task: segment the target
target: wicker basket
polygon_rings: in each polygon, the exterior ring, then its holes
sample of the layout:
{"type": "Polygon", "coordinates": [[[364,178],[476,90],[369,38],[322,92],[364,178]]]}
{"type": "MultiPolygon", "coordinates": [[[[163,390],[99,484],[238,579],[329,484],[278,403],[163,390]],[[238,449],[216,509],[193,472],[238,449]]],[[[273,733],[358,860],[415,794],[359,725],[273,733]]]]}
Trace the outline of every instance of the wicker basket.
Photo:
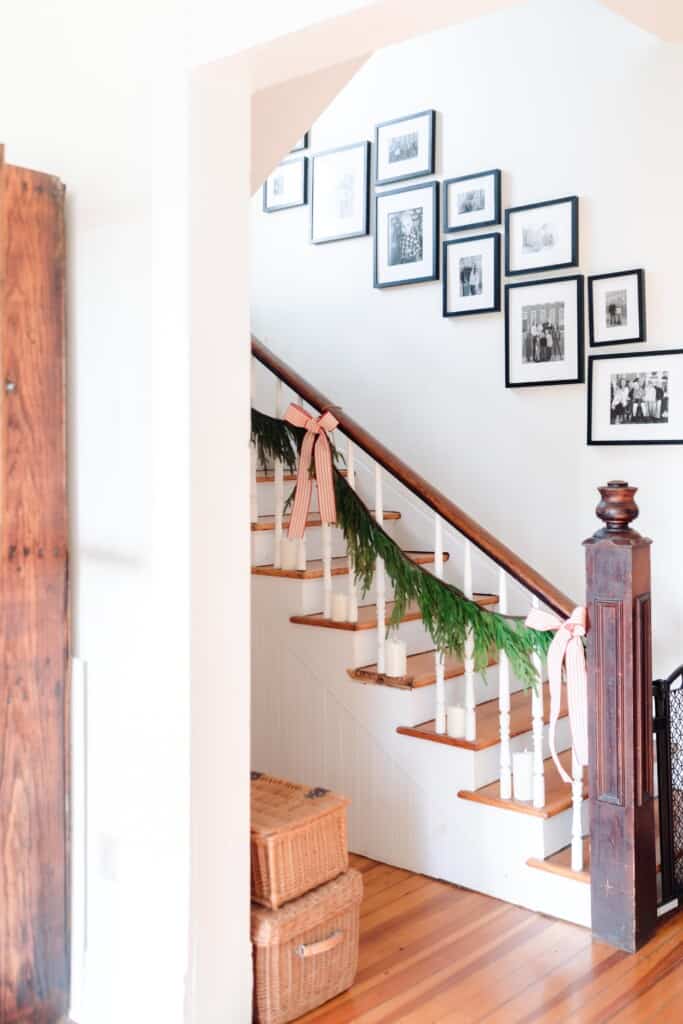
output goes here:
{"type": "Polygon", "coordinates": [[[327,1001],[351,986],[357,971],[360,903],[364,892],[361,874],[353,869],[275,912],[252,906],[251,930],[254,958],[254,1020],[260,1024],[285,1024],[327,1001]]]}
{"type": "Polygon", "coordinates": [[[322,789],[311,789],[263,774],[252,773],[251,800],[251,897],[254,902],[273,909],[336,877],[348,868],[346,817],[347,800],[322,789]]]}

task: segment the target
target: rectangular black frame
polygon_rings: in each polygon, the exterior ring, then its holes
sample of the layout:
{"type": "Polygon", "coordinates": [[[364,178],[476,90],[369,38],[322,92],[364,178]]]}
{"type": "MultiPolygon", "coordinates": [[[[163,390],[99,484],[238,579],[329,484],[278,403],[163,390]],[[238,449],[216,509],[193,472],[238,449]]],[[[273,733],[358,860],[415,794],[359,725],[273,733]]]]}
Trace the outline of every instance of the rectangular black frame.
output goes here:
{"type": "Polygon", "coordinates": [[[370,223],[369,213],[370,209],[370,170],[371,142],[364,140],[360,142],[330,149],[310,155],[310,239],[312,244],[323,244],[358,237],[363,237],[369,235],[370,223]],[[363,230],[317,239],[313,238],[314,220],[315,182],[315,163],[316,159],[336,153],[365,146],[365,185],[363,192],[364,211],[363,216],[364,226],[363,230]]]}
{"type": "Polygon", "coordinates": [[[442,204],[443,209],[442,232],[446,234],[478,229],[487,226],[501,225],[501,169],[489,169],[477,173],[450,178],[443,181],[442,204]],[[494,218],[455,227],[448,227],[449,217],[449,185],[488,176],[494,176],[494,218]]]}
{"type": "Polygon", "coordinates": [[[381,186],[427,176],[434,174],[436,151],[436,112],[433,108],[379,123],[375,127],[375,159],[374,164],[375,186],[381,186]],[[378,175],[379,167],[379,133],[381,129],[409,120],[430,115],[429,128],[430,137],[428,145],[429,157],[429,169],[380,179],[378,175]]]}
{"type": "Polygon", "coordinates": [[[585,371],[584,319],[585,315],[584,288],[584,276],[579,274],[544,279],[510,283],[505,284],[505,387],[510,388],[545,387],[561,385],[585,383],[585,371]],[[526,383],[510,381],[509,368],[510,325],[509,320],[509,294],[512,289],[567,282],[574,280],[577,284],[577,358],[578,374],[576,378],[548,381],[534,381],[526,383]]]}
{"type": "Polygon", "coordinates": [[[646,358],[672,355],[683,356],[683,349],[660,349],[655,351],[611,353],[603,355],[589,355],[588,362],[587,417],[587,444],[593,446],[621,446],[626,445],[631,446],[654,445],[678,445],[683,444],[683,438],[678,439],[654,440],[634,440],[630,439],[618,440],[592,440],[593,365],[596,361],[614,359],[646,358]]]}
{"type": "Polygon", "coordinates": [[[470,237],[460,237],[456,239],[444,240],[442,244],[442,314],[444,318],[501,312],[501,264],[500,243],[501,237],[499,232],[492,232],[470,237]],[[469,243],[473,241],[495,239],[493,256],[494,274],[494,281],[493,294],[494,306],[447,312],[448,290],[448,268],[447,247],[455,245],[469,243]]]}
{"type": "Polygon", "coordinates": [[[270,214],[279,212],[283,210],[306,206],[308,202],[308,155],[290,160],[281,161],[281,164],[286,164],[299,162],[303,162],[303,200],[300,202],[291,203],[274,207],[267,207],[267,178],[262,187],[262,193],[263,211],[270,214]]]}
{"type": "Polygon", "coordinates": [[[578,210],[579,200],[578,196],[568,196],[557,199],[545,201],[505,209],[505,273],[507,277],[542,273],[548,271],[579,266],[579,219],[578,210]],[[538,209],[542,207],[557,205],[571,203],[572,213],[571,219],[572,239],[572,255],[570,261],[556,264],[549,264],[545,266],[528,268],[517,270],[510,270],[510,219],[512,215],[531,209],[538,209]]]}
{"type": "Polygon", "coordinates": [[[375,193],[375,221],[374,244],[374,287],[379,289],[398,286],[422,283],[439,279],[439,181],[432,181],[375,193]],[[379,201],[385,197],[401,193],[407,193],[420,189],[432,189],[434,234],[433,251],[434,274],[418,278],[379,283],[377,273],[378,253],[377,249],[379,233],[377,227],[379,201]]]}
{"type": "Polygon", "coordinates": [[[294,147],[290,150],[290,153],[300,152],[309,148],[309,139],[310,131],[304,132],[302,145],[294,147]]]}
{"type": "Polygon", "coordinates": [[[643,268],[632,270],[588,276],[588,304],[589,338],[590,346],[598,348],[642,342],[646,341],[645,285],[645,276],[643,268]],[[630,277],[636,275],[638,282],[638,297],[639,311],[638,336],[633,338],[602,342],[595,342],[594,337],[594,314],[593,281],[622,277],[630,277]]]}

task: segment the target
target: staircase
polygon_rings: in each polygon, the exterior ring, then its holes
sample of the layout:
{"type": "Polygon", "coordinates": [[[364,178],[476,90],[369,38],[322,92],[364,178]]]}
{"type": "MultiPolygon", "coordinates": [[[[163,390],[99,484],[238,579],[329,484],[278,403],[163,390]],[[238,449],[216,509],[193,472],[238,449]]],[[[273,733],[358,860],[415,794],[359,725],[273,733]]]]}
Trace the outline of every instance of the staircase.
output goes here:
{"type": "MultiPolygon", "coordinates": [[[[341,531],[321,525],[315,503],[293,567],[282,567],[276,551],[289,523],[281,508],[295,481],[280,468],[254,465],[252,494],[253,670],[252,746],[253,768],[342,792],[350,798],[349,841],[353,852],[590,927],[590,890],[586,780],[572,760],[567,709],[563,704],[555,740],[573,784],[563,783],[547,750],[549,699],[547,683],[532,695],[513,676],[504,654],[492,655],[485,678],[474,673],[471,658],[439,657],[416,607],[408,607],[395,633],[408,646],[407,671],[402,677],[387,676],[383,662],[385,626],[391,615],[393,593],[380,567],[369,595],[355,594],[341,531]],[[528,749],[534,755],[534,800],[513,800],[510,783],[511,754],[528,749]],[[465,704],[469,727],[464,738],[452,738],[440,729],[445,704],[465,704]],[[337,622],[322,610],[340,589],[349,595],[354,621],[337,622]]],[[[379,509],[385,528],[411,558],[459,586],[478,603],[521,616],[539,602],[566,616],[574,604],[401,462],[345,415],[334,442],[346,454],[349,480],[368,504],[379,509]]],[[[316,410],[330,407],[330,402],[256,341],[255,406],[279,416],[290,400],[303,400],[316,410]]]]}

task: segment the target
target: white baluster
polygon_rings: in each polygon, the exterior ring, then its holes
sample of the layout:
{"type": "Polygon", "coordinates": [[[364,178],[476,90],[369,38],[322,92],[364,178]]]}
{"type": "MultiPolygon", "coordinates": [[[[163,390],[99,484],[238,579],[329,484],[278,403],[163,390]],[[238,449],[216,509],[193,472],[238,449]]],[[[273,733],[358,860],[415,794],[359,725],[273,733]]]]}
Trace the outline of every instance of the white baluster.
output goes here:
{"type": "MultiPolygon", "coordinates": [[[[533,807],[538,808],[544,807],[545,801],[544,754],[543,750],[544,716],[543,684],[544,680],[543,666],[539,655],[535,654],[532,657],[532,663],[536,671],[537,677],[536,687],[532,694],[533,765],[533,807]]],[[[539,608],[539,601],[537,597],[532,597],[532,607],[539,608]]]]}
{"type": "MultiPolygon", "coordinates": [[[[443,735],[446,731],[446,704],[445,681],[445,658],[442,651],[435,650],[435,700],[436,704],[435,711],[435,732],[443,735]]],[[[443,535],[442,520],[436,512],[434,522],[435,528],[434,557],[435,575],[439,578],[443,578],[444,567],[443,556],[443,535]]]]}
{"type": "MultiPolygon", "coordinates": [[[[476,711],[474,677],[474,639],[471,627],[468,627],[465,643],[464,656],[465,680],[465,706],[466,728],[465,739],[473,743],[476,739],[476,711]]],[[[466,539],[464,555],[464,592],[466,597],[473,599],[472,563],[471,546],[470,541],[466,539]]]]}
{"type": "MultiPolygon", "coordinates": [[[[512,780],[510,738],[510,670],[508,657],[504,650],[499,650],[499,722],[500,744],[500,799],[512,799],[512,780]]],[[[507,574],[502,566],[499,571],[499,610],[501,614],[508,614],[507,574]]]]}
{"type": "Polygon", "coordinates": [[[258,484],[257,480],[258,464],[258,450],[256,444],[251,444],[251,462],[250,485],[250,505],[251,523],[257,523],[259,514],[258,509],[258,484]]]}
{"type": "Polygon", "coordinates": [[[324,609],[323,613],[325,618],[331,618],[332,610],[332,581],[331,566],[332,562],[331,549],[331,529],[328,523],[321,524],[322,544],[323,579],[324,597],[324,609]]]}
{"type": "MultiPolygon", "coordinates": [[[[386,622],[386,592],[384,562],[379,556],[376,560],[376,569],[375,578],[377,613],[377,670],[380,675],[385,673],[385,644],[386,622]]],[[[382,472],[379,464],[375,462],[375,518],[377,522],[382,523],[384,514],[383,505],[382,472]]]]}
{"type": "Polygon", "coordinates": [[[305,571],[307,568],[306,537],[304,532],[304,536],[299,539],[297,551],[297,571],[305,571]]]}
{"type": "MultiPolygon", "coordinates": [[[[348,585],[348,617],[349,621],[354,623],[358,621],[358,591],[355,579],[354,569],[350,554],[348,557],[349,568],[348,585]]],[[[347,439],[347,481],[351,489],[355,491],[356,487],[355,471],[354,448],[350,439],[347,439]]]]}
{"type": "Polygon", "coordinates": [[[582,804],[583,800],[583,770],[572,751],[572,830],[571,853],[571,869],[578,872],[583,870],[582,804]]]}
{"type": "MultiPolygon", "coordinates": [[[[274,551],[273,564],[275,568],[281,568],[281,549],[283,529],[284,483],[283,463],[277,458],[274,464],[274,551]]],[[[276,379],[275,404],[275,418],[282,419],[282,398],[283,386],[281,380],[276,379]]]]}

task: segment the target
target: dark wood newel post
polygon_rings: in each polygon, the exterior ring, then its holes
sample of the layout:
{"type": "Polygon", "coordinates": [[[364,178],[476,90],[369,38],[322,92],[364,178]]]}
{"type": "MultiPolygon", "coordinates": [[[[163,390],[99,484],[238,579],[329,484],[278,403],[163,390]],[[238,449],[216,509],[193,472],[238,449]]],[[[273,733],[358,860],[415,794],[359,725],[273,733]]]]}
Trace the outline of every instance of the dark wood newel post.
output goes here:
{"type": "Polygon", "coordinates": [[[650,542],[629,526],[639,513],[634,498],[636,490],[624,481],[611,481],[599,490],[602,498],[595,511],[605,525],[585,542],[587,568],[589,748],[592,928],[594,937],[631,953],[647,942],[656,927],[657,909],[652,722],[652,682],[650,580],[650,542]]]}

